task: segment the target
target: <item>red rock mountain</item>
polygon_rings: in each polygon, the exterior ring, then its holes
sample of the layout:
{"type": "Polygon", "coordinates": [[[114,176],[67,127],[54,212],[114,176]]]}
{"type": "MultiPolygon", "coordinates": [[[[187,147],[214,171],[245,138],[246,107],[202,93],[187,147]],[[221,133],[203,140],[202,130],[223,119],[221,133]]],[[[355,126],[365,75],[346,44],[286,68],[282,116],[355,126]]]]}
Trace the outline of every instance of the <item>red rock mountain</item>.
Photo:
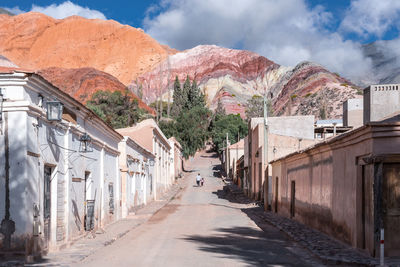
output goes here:
{"type": "Polygon", "coordinates": [[[160,44],[141,30],[112,21],[86,19],[75,16],[60,20],[54,19],[39,13],[26,13],[16,16],[0,15],[0,54],[18,66],[37,70],[42,69],[47,78],[82,101],[86,100],[95,91],[106,87],[112,90],[122,90],[123,85],[117,83],[116,78],[135,92],[142,91],[146,104],[152,103],[160,94],[164,100],[171,98],[173,81],[176,75],[183,82],[187,75],[196,80],[206,95],[208,104],[213,109],[220,99],[228,112],[244,114],[247,100],[253,96],[266,93],[273,105],[275,115],[288,114],[315,114],[318,118],[322,106],[328,117],[338,117],[341,113],[341,102],[356,95],[361,91],[346,80],[313,63],[303,62],[294,67],[281,66],[253,52],[228,49],[215,46],[200,46],[180,52],[160,44]],[[110,77],[105,74],[112,74],[116,79],[110,77]]]}
{"type": "MultiPolygon", "coordinates": [[[[38,71],[38,73],[60,89],[66,92],[76,99],[84,103],[86,103],[96,91],[110,91],[112,92],[117,91],[124,92],[129,89],[117,79],[110,74],[91,68],[68,69],[52,67],[38,71]]],[[[129,90],[129,94],[138,101],[139,107],[146,110],[151,114],[155,115],[155,111],[148,106],[133,93],[129,90]]]]}
{"type": "Polygon", "coordinates": [[[119,79],[122,83],[127,84],[133,80],[140,74],[152,69],[155,64],[165,58],[169,52],[174,51],[163,46],[139,29],[124,25],[112,20],[88,19],[76,16],[69,17],[65,19],[57,20],[40,13],[31,12],[13,16],[0,14],[0,53],[19,66],[32,69],[43,69],[51,67],[72,68],[92,67],[109,73],[119,79]]]}

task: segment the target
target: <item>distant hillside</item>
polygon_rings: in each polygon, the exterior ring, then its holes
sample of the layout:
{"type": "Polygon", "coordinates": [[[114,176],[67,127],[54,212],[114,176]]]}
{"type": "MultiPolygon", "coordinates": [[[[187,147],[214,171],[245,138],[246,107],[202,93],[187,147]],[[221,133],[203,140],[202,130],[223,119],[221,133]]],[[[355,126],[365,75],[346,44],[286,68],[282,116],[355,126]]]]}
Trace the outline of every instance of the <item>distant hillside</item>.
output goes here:
{"type": "Polygon", "coordinates": [[[30,12],[14,16],[0,15],[0,54],[22,68],[39,70],[58,86],[84,103],[96,90],[124,90],[127,85],[133,93],[143,94],[143,101],[148,104],[152,102],[160,95],[166,100],[173,98],[171,89],[176,75],[183,82],[187,75],[197,81],[207,98],[208,105],[213,109],[220,100],[227,112],[244,115],[247,101],[253,96],[266,94],[271,102],[276,115],[287,114],[313,114],[319,118],[322,108],[327,117],[338,117],[341,113],[341,102],[349,98],[357,96],[359,89],[346,80],[317,64],[306,62],[291,67],[283,66],[253,52],[225,48],[212,45],[201,45],[185,51],[177,51],[159,43],[141,30],[110,20],[90,19],[74,16],[59,20],[47,16],[43,14],[30,12]]]}
{"type": "Polygon", "coordinates": [[[188,74],[191,80],[195,79],[205,94],[209,105],[213,110],[220,100],[228,113],[239,113],[244,115],[247,101],[254,95],[263,95],[266,91],[268,98],[272,103],[275,115],[294,115],[298,114],[307,115],[312,114],[319,118],[322,109],[327,117],[339,117],[342,113],[342,102],[361,93],[360,89],[336,74],[330,72],[318,64],[307,62],[301,63],[294,67],[281,66],[255,53],[248,51],[229,49],[211,45],[202,45],[170,56],[158,65],[151,71],[140,76],[137,81],[130,85],[133,91],[140,87],[143,92],[144,100],[148,103],[154,101],[161,91],[164,100],[168,101],[168,76],[170,89],[176,76],[183,82],[188,74]]]}

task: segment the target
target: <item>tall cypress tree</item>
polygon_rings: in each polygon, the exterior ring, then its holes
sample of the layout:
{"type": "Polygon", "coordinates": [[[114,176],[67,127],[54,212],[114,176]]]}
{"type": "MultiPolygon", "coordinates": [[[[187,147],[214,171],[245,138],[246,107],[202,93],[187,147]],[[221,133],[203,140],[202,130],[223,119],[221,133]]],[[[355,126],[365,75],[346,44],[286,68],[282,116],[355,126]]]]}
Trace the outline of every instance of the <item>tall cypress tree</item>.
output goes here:
{"type": "Polygon", "coordinates": [[[174,117],[178,116],[182,110],[183,100],[182,95],[183,95],[180,82],[178,78],[178,76],[177,75],[174,83],[173,100],[172,108],[171,112],[174,117]]]}
{"type": "Polygon", "coordinates": [[[182,99],[182,104],[183,109],[190,109],[192,106],[190,100],[191,89],[191,85],[190,80],[188,74],[187,77],[185,81],[183,86],[182,99]]]}

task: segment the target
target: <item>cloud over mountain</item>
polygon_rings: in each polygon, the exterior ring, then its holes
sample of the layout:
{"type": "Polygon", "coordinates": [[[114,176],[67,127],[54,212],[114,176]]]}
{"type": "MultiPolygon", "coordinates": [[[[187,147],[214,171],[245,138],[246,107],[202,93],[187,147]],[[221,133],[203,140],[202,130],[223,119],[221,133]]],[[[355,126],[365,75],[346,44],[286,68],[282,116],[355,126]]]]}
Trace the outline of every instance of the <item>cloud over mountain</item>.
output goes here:
{"type": "Polygon", "coordinates": [[[393,20],[393,15],[400,10],[400,3],[392,5],[390,10],[379,0],[357,0],[352,2],[339,26],[335,25],[336,19],[332,13],[326,11],[323,6],[310,7],[305,0],[250,0],[246,1],[236,0],[162,0],[159,6],[150,8],[147,16],[143,22],[146,32],[161,42],[178,49],[187,49],[200,44],[215,44],[227,47],[234,47],[254,51],[281,64],[294,66],[299,62],[305,60],[317,62],[332,70],[340,73],[355,80],[361,77],[371,74],[372,66],[371,60],[363,55],[360,42],[346,39],[346,34],[366,35],[373,34],[380,36],[379,32],[384,32],[393,20]],[[385,19],[377,20],[371,20],[371,25],[367,25],[370,15],[385,19]],[[371,8],[364,8],[364,4],[371,8]],[[373,5],[379,8],[374,10],[373,5]]]}
{"type": "Polygon", "coordinates": [[[18,6],[10,8],[6,7],[4,8],[14,14],[19,14],[24,13],[29,11],[38,12],[42,13],[57,19],[62,19],[73,15],[77,15],[85,18],[92,19],[106,19],[106,16],[102,12],[75,4],[70,1],[66,1],[60,4],[52,4],[48,6],[40,6],[33,4],[31,10],[21,10],[18,6]]]}

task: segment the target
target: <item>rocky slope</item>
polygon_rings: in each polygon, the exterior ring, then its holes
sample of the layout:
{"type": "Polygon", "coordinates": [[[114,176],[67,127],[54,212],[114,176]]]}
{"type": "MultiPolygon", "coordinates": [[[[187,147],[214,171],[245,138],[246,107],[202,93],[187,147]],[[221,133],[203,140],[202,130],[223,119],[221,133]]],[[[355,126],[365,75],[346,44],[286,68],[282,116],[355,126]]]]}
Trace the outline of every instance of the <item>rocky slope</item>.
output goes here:
{"type": "Polygon", "coordinates": [[[15,16],[11,16],[4,14],[0,14],[0,54],[6,57],[19,66],[32,69],[42,69],[50,67],[75,68],[90,67],[109,73],[119,79],[122,83],[127,84],[133,80],[140,74],[152,69],[155,64],[165,58],[167,54],[174,51],[161,45],[141,30],[111,20],[87,19],[76,16],[69,17],[61,20],[57,20],[40,13],[29,12],[15,16]]]}
{"type": "Polygon", "coordinates": [[[356,97],[361,91],[346,80],[316,64],[307,62],[301,63],[294,68],[281,66],[257,54],[247,51],[229,49],[207,45],[203,45],[170,56],[158,65],[151,71],[141,76],[130,86],[133,91],[142,89],[145,102],[151,102],[155,100],[156,96],[161,94],[165,101],[172,97],[173,81],[176,75],[183,82],[187,74],[191,80],[195,79],[205,94],[211,108],[215,108],[220,99],[228,113],[239,113],[243,116],[245,112],[247,100],[254,95],[261,95],[267,92],[268,99],[272,102],[274,115],[314,114],[319,118],[322,108],[328,117],[341,117],[342,102],[346,99],[356,97]]]}
{"type": "MultiPolygon", "coordinates": [[[[42,75],[42,76],[60,89],[66,92],[76,99],[84,103],[91,98],[92,95],[97,91],[117,91],[124,92],[129,89],[116,78],[109,74],[92,68],[66,69],[53,67],[38,71],[38,74],[42,75]]],[[[155,115],[155,111],[148,106],[133,93],[129,91],[129,93],[133,98],[138,100],[139,107],[146,110],[151,114],[155,115]]]]}

